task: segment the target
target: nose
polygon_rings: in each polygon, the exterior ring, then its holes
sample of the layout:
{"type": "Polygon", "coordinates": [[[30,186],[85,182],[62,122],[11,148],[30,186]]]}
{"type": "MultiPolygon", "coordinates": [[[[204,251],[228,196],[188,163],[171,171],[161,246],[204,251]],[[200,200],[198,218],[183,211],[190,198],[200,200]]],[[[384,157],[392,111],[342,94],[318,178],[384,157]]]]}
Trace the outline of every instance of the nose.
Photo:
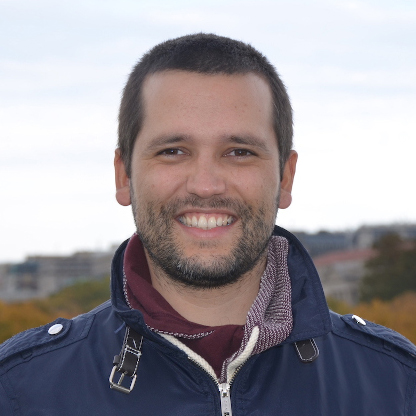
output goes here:
{"type": "Polygon", "coordinates": [[[189,170],[186,185],[188,193],[199,196],[201,198],[209,198],[215,195],[219,195],[224,193],[226,189],[226,178],[224,173],[219,164],[212,160],[200,157],[201,158],[196,159],[189,170]]]}

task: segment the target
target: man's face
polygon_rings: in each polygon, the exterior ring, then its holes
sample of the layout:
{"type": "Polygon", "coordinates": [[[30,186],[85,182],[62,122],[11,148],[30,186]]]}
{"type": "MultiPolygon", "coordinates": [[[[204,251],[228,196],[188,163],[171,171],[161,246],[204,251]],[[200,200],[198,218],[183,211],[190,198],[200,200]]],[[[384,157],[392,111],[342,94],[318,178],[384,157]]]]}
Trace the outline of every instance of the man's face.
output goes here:
{"type": "Polygon", "coordinates": [[[200,287],[217,287],[231,283],[253,268],[260,259],[264,259],[266,249],[274,224],[278,206],[279,188],[279,155],[272,123],[272,101],[269,87],[265,81],[255,74],[233,75],[208,75],[182,71],[166,71],[149,76],[143,86],[144,119],[142,128],[136,140],[132,156],[132,170],[130,180],[124,175],[122,161],[116,157],[116,176],[123,177],[118,182],[118,201],[124,205],[132,203],[137,230],[150,260],[175,280],[188,285],[200,287]]]}

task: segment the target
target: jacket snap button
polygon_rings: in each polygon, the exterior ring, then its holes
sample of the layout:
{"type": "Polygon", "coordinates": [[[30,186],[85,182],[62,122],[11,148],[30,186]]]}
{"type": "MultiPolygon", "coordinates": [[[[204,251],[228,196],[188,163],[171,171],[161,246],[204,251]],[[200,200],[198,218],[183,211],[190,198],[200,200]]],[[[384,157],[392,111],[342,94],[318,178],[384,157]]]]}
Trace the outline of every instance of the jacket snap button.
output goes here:
{"type": "Polygon", "coordinates": [[[355,322],[361,325],[365,326],[366,324],[366,322],[360,317],[356,315],[353,315],[352,318],[355,322]]]}
{"type": "Polygon", "coordinates": [[[60,333],[62,331],[63,327],[63,325],[61,324],[54,324],[48,329],[48,333],[51,335],[55,335],[60,333]]]}

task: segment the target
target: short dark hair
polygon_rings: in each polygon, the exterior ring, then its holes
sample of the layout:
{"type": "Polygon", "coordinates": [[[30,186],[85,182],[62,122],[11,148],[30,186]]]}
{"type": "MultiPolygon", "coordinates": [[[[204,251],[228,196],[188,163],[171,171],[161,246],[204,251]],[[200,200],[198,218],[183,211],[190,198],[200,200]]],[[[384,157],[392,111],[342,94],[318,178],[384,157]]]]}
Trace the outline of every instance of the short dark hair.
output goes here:
{"type": "Polygon", "coordinates": [[[147,52],[132,70],[123,92],[119,114],[118,146],[128,176],[131,177],[131,161],[134,144],[142,126],[143,118],[142,86],[147,75],[168,70],[182,70],[206,74],[237,74],[254,73],[263,77],[268,83],[271,89],[273,104],[273,126],[278,141],[280,171],[281,175],[293,144],[293,133],[292,110],[289,98],[285,87],[275,69],[265,57],[250,45],[232,39],[211,34],[198,33],[169,40],[157,45],[147,52]]]}

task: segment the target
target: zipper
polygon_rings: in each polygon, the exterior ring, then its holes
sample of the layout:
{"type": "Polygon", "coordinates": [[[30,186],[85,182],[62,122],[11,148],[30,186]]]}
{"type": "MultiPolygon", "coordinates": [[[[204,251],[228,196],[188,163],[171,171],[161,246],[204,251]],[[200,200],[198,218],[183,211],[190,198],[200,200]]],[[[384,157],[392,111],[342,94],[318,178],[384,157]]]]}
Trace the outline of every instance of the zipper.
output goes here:
{"type": "Polygon", "coordinates": [[[245,361],[240,364],[235,370],[229,382],[223,383],[217,383],[219,388],[220,394],[221,406],[221,410],[222,416],[232,416],[231,399],[230,393],[231,385],[239,371],[248,359],[249,357],[245,361]]]}
{"type": "Polygon", "coordinates": [[[219,383],[217,379],[213,377],[213,375],[208,372],[200,363],[196,361],[192,358],[188,356],[189,359],[212,379],[218,387],[220,395],[221,412],[221,416],[232,416],[231,397],[231,385],[240,369],[245,364],[246,360],[234,371],[234,373],[229,382],[219,383]]]}
{"type": "Polygon", "coordinates": [[[219,384],[220,397],[221,403],[221,412],[222,416],[232,416],[230,389],[231,387],[229,383],[221,383],[223,384],[219,384]]]}
{"type": "Polygon", "coordinates": [[[212,367],[201,357],[184,344],[171,335],[165,334],[161,334],[161,336],[169,341],[187,354],[190,361],[191,361],[210,377],[218,387],[220,395],[221,411],[221,416],[232,416],[231,397],[231,386],[237,374],[249,358],[257,340],[259,332],[259,328],[255,326],[250,336],[248,344],[251,344],[251,349],[240,355],[233,363],[238,362],[235,368],[229,373],[227,372],[227,382],[223,383],[219,383],[219,382],[212,367]]]}
{"type": "Polygon", "coordinates": [[[214,381],[218,388],[220,395],[221,412],[221,416],[232,416],[231,397],[230,391],[231,389],[231,385],[237,373],[241,366],[236,371],[230,382],[219,383],[217,379],[212,376],[207,370],[196,361],[192,358],[188,357],[191,361],[210,377],[214,381]]]}

